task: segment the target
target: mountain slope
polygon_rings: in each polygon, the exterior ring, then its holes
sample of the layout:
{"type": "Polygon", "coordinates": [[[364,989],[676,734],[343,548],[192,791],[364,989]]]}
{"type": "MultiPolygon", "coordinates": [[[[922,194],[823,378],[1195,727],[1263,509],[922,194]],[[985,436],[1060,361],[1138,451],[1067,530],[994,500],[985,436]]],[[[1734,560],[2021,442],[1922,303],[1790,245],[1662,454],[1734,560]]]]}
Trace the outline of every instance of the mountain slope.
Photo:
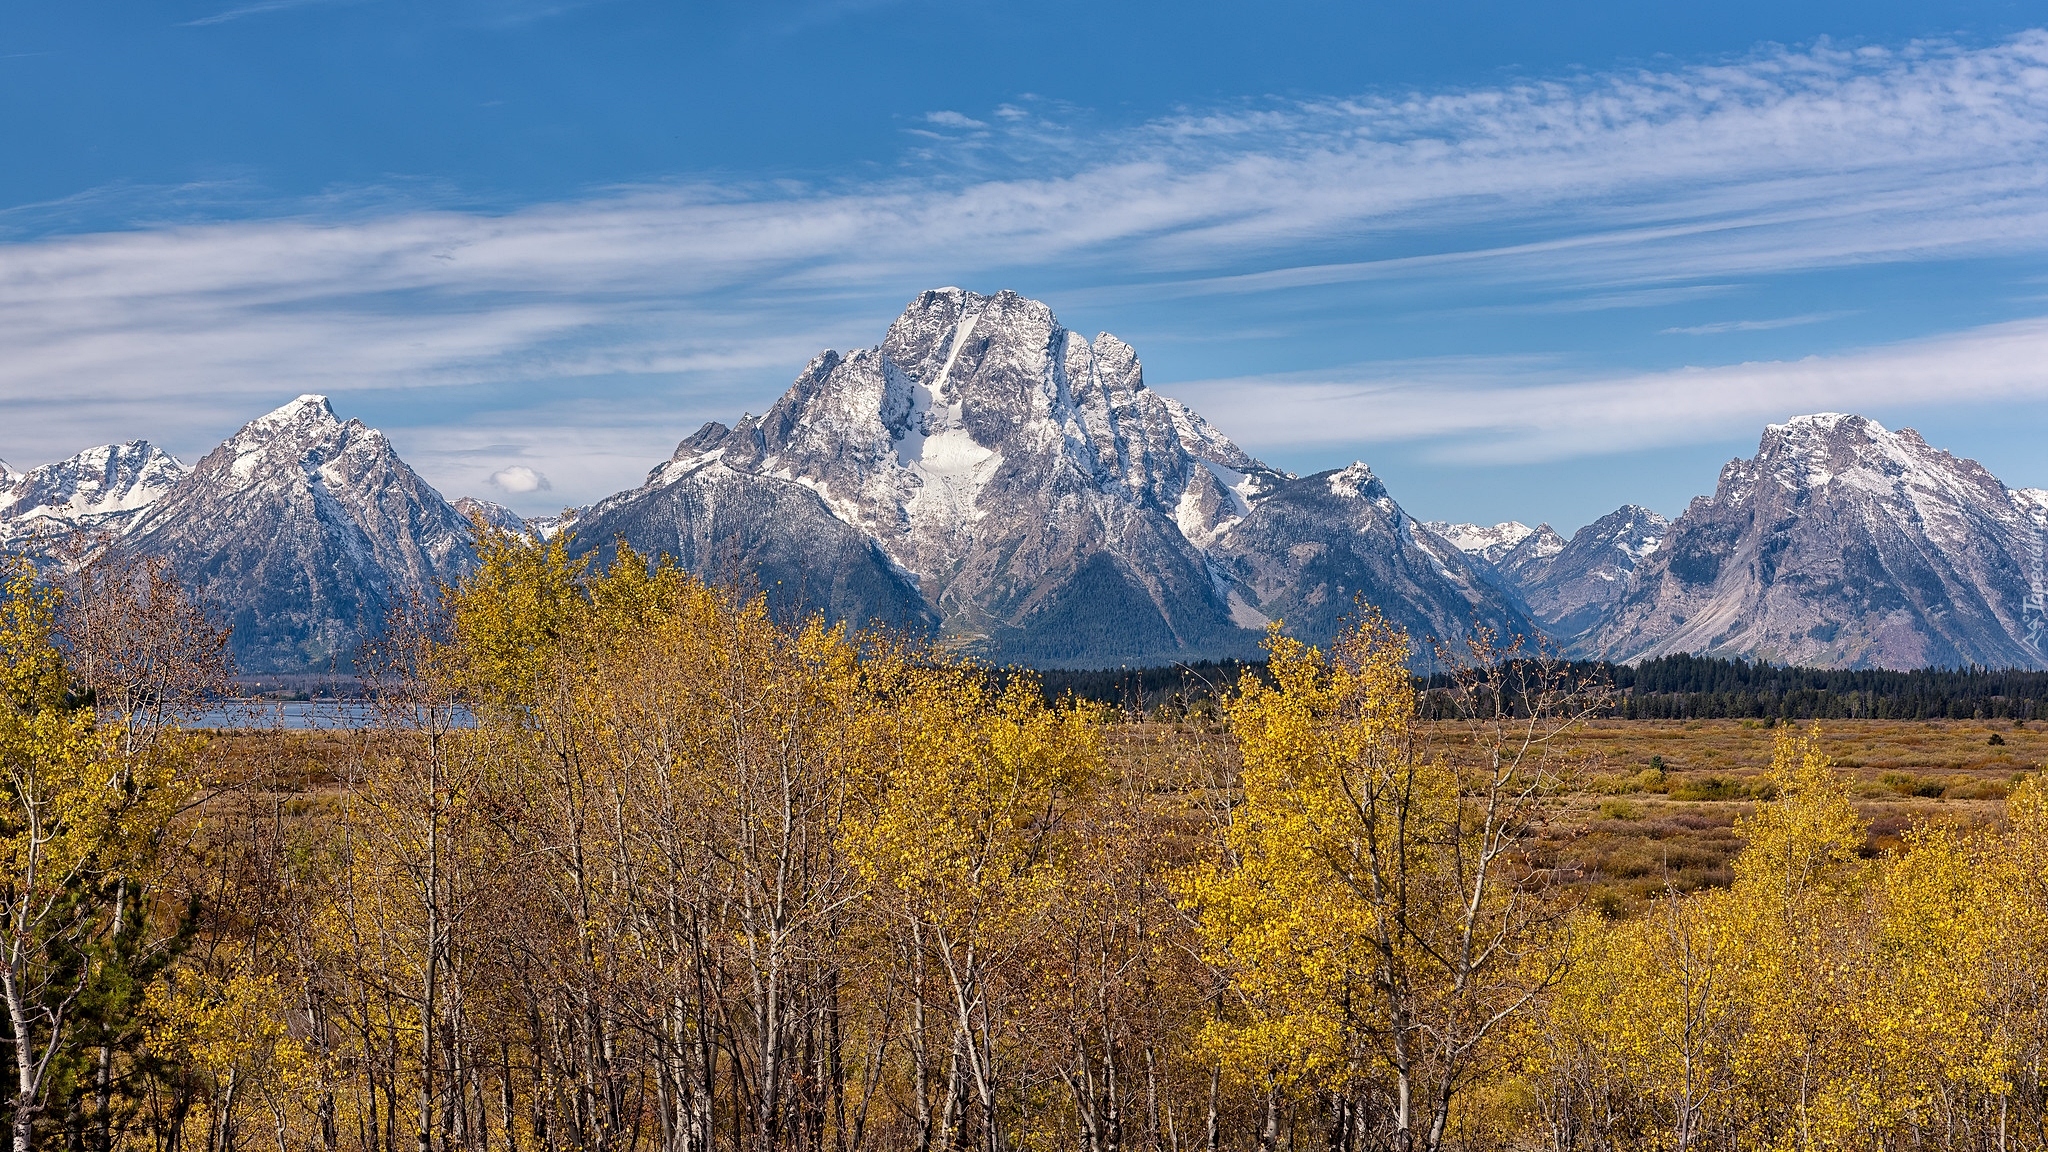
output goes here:
{"type": "Polygon", "coordinates": [[[516,534],[526,534],[529,527],[525,518],[506,506],[493,502],[465,496],[458,498],[451,503],[451,508],[466,521],[480,516],[487,526],[516,534]]]}
{"type": "Polygon", "coordinates": [[[644,487],[616,495],[579,514],[571,525],[576,554],[596,553],[598,562],[608,564],[621,538],[646,557],[670,556],[681,566],[715,581],[762,591],[778,618],[791,619],[815,611],[858,628],[876,624],[920,634],[932,632],[938,619],[918,594],[915,579],[897,569],[867,536],[837,518],[816,492],[795,482],[738,471],[722,463],[716,445],[730,437],[731,430],[714,422],[684,441],[670,462],[654,469],[644,487]]]}
{"type": "Polygon", "coordinates": [[[1534,634],[1532,624],[1493,588],[1474,559],[1403,512],[1368,467],[1358,464],[1290,481],[1262,500],[1214,549],[1220,564],[1249,594],[1259,613],[1282,620],[1292,634],[1320,640],[1334,634],[1361,594],[1420,644],[1464,636],[1476,621],[1504,636],[1534,634]]]}
{"type": "Polygon", "coordinates": [[[2038,537],[2024,494],[2010,492],[1982,466],[1931,447],[1911,429],[1892,432],[1862,417],[1822,413],[1766,428],[1756,457],[1727,464],[1713,496],[1697,498],[1643,563],[1614,614],[1580,646],[1590,654],[1627,660],[1678,652],[1700,652],[1832,667],[2048,666],[2042,652],[2029,641],[2029,556],[2038,537]]]}
{"type": "Polygon", "coordinates": [[[359,642],[376,631],[393,599],[456,577],[474,564],[469,525],[399,457],[383,434],[355,420],[340,422],[324,397],[309,394],[251,422],[198,463],[176,487],[149,507],[124,538],[123,547],[165,557],[181,580],[221,607],[233,629],[230,647],[244,671],[351,670],[359,642]]]}

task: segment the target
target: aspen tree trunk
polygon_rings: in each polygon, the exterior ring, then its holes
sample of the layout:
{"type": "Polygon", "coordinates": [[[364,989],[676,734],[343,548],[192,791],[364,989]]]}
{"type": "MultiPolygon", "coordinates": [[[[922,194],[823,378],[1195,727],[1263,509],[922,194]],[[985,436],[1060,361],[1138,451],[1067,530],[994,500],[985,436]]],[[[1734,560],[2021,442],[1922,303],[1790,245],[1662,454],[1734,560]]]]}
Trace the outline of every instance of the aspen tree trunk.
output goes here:
{"type": "MultiPolygon", "coordinates": [[[[96,1136],[95,1146],[99,1152],[112,1152],[111,1109],[112,1069],[112,1047],[102,1042],[96,1053],[94,1075],[95,1122],[96,1136]]],[[[116,896],[113,917],[114,931],[118,936],[125,917],[128,885],[124,879],[116,882],[116,896]]],[[[123,787],[128,774],[125,762],[121,774],[123,787]]],[[[132,755],[132,749],[127,749],[128,754],[132,755]]]]}
{"type": "MultiPolygon", "coordinates": [[[[836,967],[829,973],[827,994],[828,1064],[827,1074],[829,1087],[835,1152],[849,1152],[849,1138],[845,1100],[845,1073],[843,1059],[841,1028],[841,998],[840,973],[836,967]]],[[[836,925],[833,934],[837,938],[836,925]]]]}
{"type": "Polygon", "coordinates": [[[514,1103],[514,1086],[509,1041],[500,1040],[500,1075],[499,1094],[500,1116],[507,1152],[519,1152],[514,1103]]]}
{"type": "Polygon", "coordinates": [[[13,1047],[16,1076],[16,1089],[12,1130],[12,1152],[31,1152],[34,1118],[37,1112],[42,1069],[34,1058],[28,1011],[21,992],[18,970],[20,946],[17,942],[6,966],[0,968],[0,994],[4,994],[14,1039],[13,1047]]]}
{"type": "Polygon", "coordinates": [[[1078,1119],[1081,1125],[1082,1145],[1089,1152],[1098,1152],[1101,1144],[1099,1127],[1096,1116],[1093,1076],[1085,1046],[1079,1046],[1078,1069],[1068,1075],[1068,1084],[1074,1096],[1078,1119]]]}
{"type": "Polygon", "coordinates": [[[1393,1039],[1395,1055],[1396,1087],[1394,1146],[1397,1152],[1411,1152],[1413,1147],[1411,1063],[1405,1021],[1397,1014],[1395,1018],[1393,1039]]]}
{"type": "Polygon", "coordinates": [[[1156,1150],[1160,1147],[1161,1123],[1157,1073],[1154,1049],[1148,1045],[1144,1050],[1146,1069],[1146,1118],[1145,1145],[1148,1150],[1156,1150]]]}
{"type": "Polygon", "coordinates": [[[1120,1095],[1114,1046],[1108,1031],[1107,1016],[1105,1011],[1104,1031],[1105,1051],[1104,1071],[1106,1124],[1105,1129],[1106,1152],[1121,1152],[1122,1146],[1120,1095]]]}
{"type": "Polygon", "coordinates": [[[1205,1147],[1208,1152],[1218,1152],[1221,1142],[1219,1108],[1218,1109],[1221,1069],[1221,1064],[1212,1066],[1207,1101],[1205,1127],[1205,1147]]]}
{"type": "Polygon", "coordinates": [[[918,1133],[917,1152],[931,1152],[934,1135],[933,1119],[930,1098],[930,1057],[927,1043],[924,952],[921,928],[913,921],[912,928],[912,1022],[910,1041],[913,1059],[913,1091],[915,1098],[918,1133]]]}
{"type": "Polygon", "coordinates": [[[433,1036],[439,1007],[437,999],[439,948],[439,844],[438,772],[434,757],[430,753],[426,874],[424,884],[426,899],[426,923],[423,972],[423,984],[419,1032],[420,1077],[416,1142],[418,1152],[432,1152],[435,1053],[433,1036]]]}

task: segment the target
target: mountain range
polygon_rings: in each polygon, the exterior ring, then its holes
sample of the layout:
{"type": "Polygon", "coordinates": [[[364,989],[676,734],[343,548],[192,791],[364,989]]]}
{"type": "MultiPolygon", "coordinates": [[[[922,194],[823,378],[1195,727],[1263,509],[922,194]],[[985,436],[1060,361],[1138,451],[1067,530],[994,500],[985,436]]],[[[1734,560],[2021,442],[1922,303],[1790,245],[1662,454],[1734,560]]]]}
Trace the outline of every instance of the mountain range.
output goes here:
{"type": "Polygon", "coordinates": [[[507,530],[568,531],[574,552],[602,560],[619,544],[764,593],[775,611],[928,634],[950,649],[1000,663],[1080,668],[1251,656],[1270,621],[1308,640],[1327,639],[1363,597],[1418,637],[1454,640],[1480,625],[1502,634],[1545,635],[1571,654],[1625,661],[1683,651],[1832,666],[2046,666],[2040,541],[2048,531],[2048,490],[2009,490],[1983,468],[1855,415],[1809,415],[1766,429],[1755,458],[1735,461],[1675,522],[1629,504],[1564,538],[1548,525],[1424,523],[1407,514],[1364,462],[1301,477],[1256,460],[1186,406],[1147,387],[1136,351],[1107,332],[1091,340],[1064,328],[1045,304],[1008,292],[985,296],[948,287],[918,295],[873,348],[820,353],[767,412],[698,428],[638,486],[561,517],[531,522],[488,500],[447,500],[404,463],[381,432],[337,416],[323,396],[303,396],[251,422],[191,468],[144,441],[96,448],[22,474],[0,465],[0,547],[63,564],[66,537],[162,557],[232,624],[236,658],[251,673],[342,668],[396,600],[459,578],[474,565],[473,520],[507,530]]]}

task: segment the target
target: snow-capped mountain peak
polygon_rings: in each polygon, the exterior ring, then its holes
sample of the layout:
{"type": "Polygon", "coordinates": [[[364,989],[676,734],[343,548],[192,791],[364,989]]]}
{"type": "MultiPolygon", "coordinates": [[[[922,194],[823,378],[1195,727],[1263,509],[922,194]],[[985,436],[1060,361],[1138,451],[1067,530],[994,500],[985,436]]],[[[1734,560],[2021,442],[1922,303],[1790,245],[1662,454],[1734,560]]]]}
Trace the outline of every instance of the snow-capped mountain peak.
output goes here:
{"type": "Polygon", "coordinates": [[[263,672],[352,663],[356,643],[379,623],[386,606],[408,589],[429,589],[466,571],[473,562],[470,525],[401,459],[383,434],[355,420],[340,421],[324,396],[306,395],[251,421],[197,464],[175,490],[148,508],[127,533],[132,548],[165,556],[190,586],[224,597],[223,607],[235,613],[234,652],[245,668],[263,672]]]}
{"type": "Polygon", "coordinates": [[[1507,553],[1537,531],[1518,521],[1513,520],[1491,525],[1434,521],[1425,522],[1424,526],[1468,555],[1474,555],[1495,564],[1507,553]]]}
{"type": "Polygon", "coordinates": [[[0,540],[53,536],[77,529],[118,534],[152,504],[173,488],[189,470],[183,463],[145,440],[89,448],[66,459],[9,476],[0,483],[0,540]]]}
{"type": "Polygon", "coordinates": [[[266,442],[283,435],[293,435],[335,427],[341,423],[326,396],[317,394],[305,394],[249,422],[229,441],[238,445],[266,442]]]}
{"type": "Polygon", "coordinates": [[[1713,496],[1696,499],[1646,559],[1627,596],[1591,643],[1594,653],[1629,659],[1682,651],[1754,656],[1805,664],[1898,667],[1970,664],[2035,667],[2048,663],[2031,638],[2028,568],[2035,531],[2028,504],[1977,463],[1934,448],[1912,429],[1891,430],[1860,416],[1825,412],[1766,427],[1755,457],[1728,463],[1713,496]]]}
{"type": "Polygon", "coordinates": [[[1332,495],[1353,498],[1364,498],[1377,480],[1368,464],[1362,461],[1355,461],[1350,464],[1329,474],[1326,483],[1332,495]]]}
{"type": "MultiPolygon", "coordinates": [[[[1148,387],[1136,350],[1108,332],[1089,339],[1064,327],[1045,304],[1007,291],[984,295],[949,287],[920,293],[872,348],[820,353],[766,413],[699,429],[635,491],[605,500],[577,519],[584,547],[599,548],[621,534],[639,550],[719,563],[715,552],[754,556],[761,579],[806,580],[805,550],[823,550],[849,564],[816,599],[839,618],[940,619],[945,636],[971,650],[1040,662],[1092,662],[1251,654],[1257,639],[1239,624],[1264,617],[1250,597],[1279,595],[1281,570],[1310,560],[1266,557],[1264,549],[1333,549],[1304,539],[1305,521],[1277,508],[1257,532],[1246,529],[1283,489],[1308,485],[1286,504],[1311,517],[1327,513],[1332,497],[1372,506],[1344,510],[1347,525],[1398,526],[1403,515],[1365,464],[1300,480],[1255,459],[1188,408],[1148,387]],[[771,532],[742,533],[735,508],[789,519],[771,532]]],[[[1473,596],[1433,575],[1417,593],[1433,606],[1412,616],[1421,635],[1470,624],[1473,596]]],[[[1347,609],[1356,590],[1401,570],[1354,569],[1350,543],[1341,541],[1347,559],[1329,572],[1315,611],[1347,609]]],[[[1395,532],[1390,547],[1416,549],[1407,534],[1395,532]]]]}

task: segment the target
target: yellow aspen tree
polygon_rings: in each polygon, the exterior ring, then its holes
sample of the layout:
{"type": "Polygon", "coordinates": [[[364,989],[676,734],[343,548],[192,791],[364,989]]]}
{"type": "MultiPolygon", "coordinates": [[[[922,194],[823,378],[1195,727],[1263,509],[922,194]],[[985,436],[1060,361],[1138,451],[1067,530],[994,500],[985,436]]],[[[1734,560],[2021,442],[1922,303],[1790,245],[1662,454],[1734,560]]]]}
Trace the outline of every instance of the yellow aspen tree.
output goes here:
{"type": "Polygon", "coordinates": [[[1835,1146],[1851,1138],[1862,1122],[1865,1097],[1858,1079],[1866,1070],[1855,1040],[1851,1006],[1866,993],[1869,970],[1862,952],[1865,899],[1871,869],[1859,856],[1867,832],[1821,744],[1818,727],[1803,733],[1781,728],[1767,778],[1778,795],[1736,825],[1747,844],[1734,863],[1733,909],[1743,926],[1745,946],[1741,991],[1746,1013],[1735,1062],[1757,1137],[1772,1147],[1811,1149],[1835,1146]]]}
{"type": "Polygon", "coordinates": [[[304,1092],[316,1080],[310,1051],[290,1034],[283,995],[273,974],[255,974],[246,958],[220,977],[200,972],[176,981],[160,980],[147,989],[143,1010],[150,1052],[203,1081],[203,1106],[198,1115],[188,1117],[187,1127],[200,1127],[204,1133],[194,1142],[205,1148],[231,1149],[238,1146],[247,1111],[262,1108],[277,1152],[291,1152],[292,1121],[304,1092]]]}
{"type": "Polygon", "coordinates": [[[1066,813],[1099,774],[1103,758],[1101,734],[1090,709],[1046,706],[1032,679],[1016,675],[998,690],[976,671],[907,658],[875,669],[877,694],[888,701],[886,754],[866,786],[865,812],[847,827],[847,847],[888,920],[900,932],[912,1002],[910,1027],[918,1117],[915,1145],[921,1150],[975,1133],[982,1148],[996,1152],[1004,1143],[999,1109],[1009,1067],[1006,1039],[1012,1007],[1005,969],[1042,925],[1062,874],[1066,813]],[[934,1055],[945,1053],[947,1087],[932,1101],[934,1055]]]}
{"type": "Polygon", "coordinates": [[[1981,1103],[2008,1095],[2014,1054],[1991,1009],[1993,993],[1985,978],[1994,968],[1998,920],[2005,911],[1987,899],[1985,879],[1995,873],[1989,838],[1940,826],[1921,826],[1909,835],[1902,851],[1885,860],[1879,883],[1880,907],[1873,944],[1877,980],[1874,995],[1858,1004],[1858,1024],[1877,1081],[1864,1106],[1868,1125],[1880,1138],[1908,1127],[1942,1133],[1949,1147],[1980,1125],[1981,1103]]]}
{"type": "Polygon", "coordinates": [[[1741,923],[1724,891],[1683,895],[1673,892],[1660,899],[1641,917],[1613,924],[1588,915],[1576,922],[1574,955],[1568,973],[1548,1000],[1539,1027],[1522,1030],[1523,1041],[1540,1047],[1538,1076],[1546,1081],[1545,1120],[1558,1147],[1570,1147],[1581,1133],[1663,1149],[1684,1150],[1700,1146],[1727,1121],[1732,1084],[1730,1061],[1740,1023],[1741,923]]]}
{"type": "Polygon", "coordinates": [[[54,1063],[67,1044],[78,1002],[93,976],[92,952],[120,927],[114,909],[122,878],[146,873],[149,855],[182,797],[172,765],[157,760],[127,772],[114,731],[98,727],[91,707],[72,707],[70,676],[56,641],[58,594],[39,584],[26,561],[9,561],[0,588],[0,998],[9,1017],[13,1082],[12,1146],[15,1152],[30,1152],[54,1063]]]}
{"type": "Polygon", "coordinates": [[[1980,977],[1987,994],[1988,1026],[2005,1055],[2006,1080],[1995,1102],[1995,1147],[2001,1150],[2021,1147],[2048,1148],[2048,1082],[2044,1082],[2044,1069],[2048,1069],[2048,777],[2036,772],[2018,783],[2007,800],[2007,829],[1988,844],[1981,874],[1981,897],[1991,932],[1980,977]]]}
{"type": "Polygon", "coordinates": [[[1227,860],[1188,876],[1185,893],[1213,958],[1230,968],[1244,1018],[1210,1028],[1211,1039],[1243,1076],[1338,1094],[1332,1145],[1349,1148],[1358,1137],[1354,1103],[1367,1085],[1384,1085],[1394,1148],[1443,1147],[1456,1097],[1498,1046],[1501,1031],[1562,969],[1565,943],[1515,852],[1550,777],[1541,763],[1481,740],[1463,762],[1422,747],[1407,635],[1367,610],[1329,655],[1273,631],[1267,641],[1271,687],[1249,676],[1227,710],[1243,754],[1243,803],[1227,833],[1227,860]]]}

